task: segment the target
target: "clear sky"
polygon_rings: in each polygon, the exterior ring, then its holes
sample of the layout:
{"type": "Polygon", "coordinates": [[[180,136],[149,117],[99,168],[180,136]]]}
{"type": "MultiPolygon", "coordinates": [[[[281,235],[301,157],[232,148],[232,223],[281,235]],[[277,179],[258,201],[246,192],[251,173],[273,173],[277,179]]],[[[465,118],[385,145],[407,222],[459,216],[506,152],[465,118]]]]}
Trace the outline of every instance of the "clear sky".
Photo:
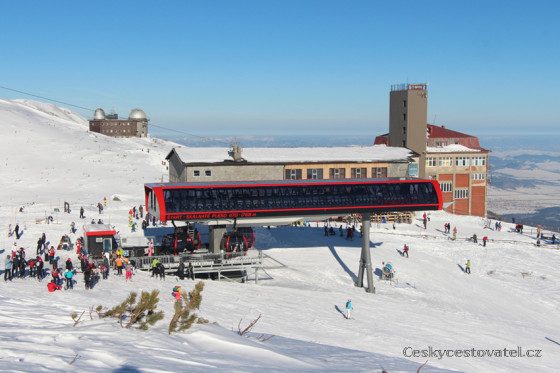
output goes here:
{"type": "MultiPolygon", "coordinates": [[[[560,132],[558,111],[560,15],[560,2],[554,1],[248,1],[29,1],[0,2],[1,86],[35,94],[92,109],[114,110],[124,118],[135,107],[143,109],[151,119],[150,123],[202,136],[289,135],[373,136],[388,132],[389,93],[391,84],[429,82],[428,122],[474,135],[527,132],[548,134],[560,132]]],[[[16,92],[0,89],[1,98],[34,98],[16,92]]],[[[69,107],[88,118],[92,118],[92,111],[69,107]]],[[[153,126],[150,133],[172,135],[153,126]]]]}

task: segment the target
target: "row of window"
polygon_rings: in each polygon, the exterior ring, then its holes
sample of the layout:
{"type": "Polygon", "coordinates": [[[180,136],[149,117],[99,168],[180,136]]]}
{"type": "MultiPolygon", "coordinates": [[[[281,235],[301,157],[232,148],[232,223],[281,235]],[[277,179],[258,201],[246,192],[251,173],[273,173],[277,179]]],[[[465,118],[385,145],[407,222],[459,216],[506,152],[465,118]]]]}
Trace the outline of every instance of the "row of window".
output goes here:
{"type": "Polygon", "coordinates": [[[133,124],[129,122],[126,123],[122,122],[121,122],[102,122],[101,125],[104,126],[120,126],[124,125],[129,126],[133,124]]]}
{"type": "Polygon", "coordinates": [[[469,157],[463,156],[459,156],[457,157],[426,157],[426,167],[437,167],[435,166],[443,167],[448,167],[453,165],[453,163],[457,166],[468,166],[472,163],[472,166],[486,166],[486,157],[482,156],[469,157]],[[452,158],[456,158],[454,163],[452,158]]]}
{"type": "MultiPolygon", "coordinates": [[[[345,168],[329,168],[329,172],[328,179],[343,179],[347,177],[345,168]]],[[[302,179],[303,174],[302,169],[287,169],[285,172],[285,179],[292,180],[297,180],[302,179]]],[[[354,179],[367,178],[367,168],[351,168],[349,178],[354,179]]],[[[371,178],[387,178],[387,167],[373,167],[371,170],[371,178]]],[[[323,179],[324,177],[322,168],[315,169],[307,169],[306,179],[323,179]]]]}
{"type": "MultiPolygon", "coordinates": [[[[364,207],[369,206],[381,209],[385,206],[423,205],[438,204],[438,199],[433,184],[419,181],[411,183],[383,183],[364,185],[342,184],[344,185],[307,185],[263,186],[236,186],[205,188],[177,188],[163,189],[166,213],[204,212],[217,211],[246,210],[308,209],[346,207],[364,207]]],[[[153,203],[152,196],[149,203],[153,203]]]]}
{"type": "MultiPolygon", "coordinates": [[[[454,191],[455,199],[465,199],[469,198],[468,195],[468,189],[458,189],[454,191]]],[[[452,183],[448,182],[443,182],[441,183],[440,184],[440,188],[442,192],[451,192],[453,191],[453,187],[452,183]]],[[[479,175],[484,175],[482,174],[476,174],[479,175]]]]}

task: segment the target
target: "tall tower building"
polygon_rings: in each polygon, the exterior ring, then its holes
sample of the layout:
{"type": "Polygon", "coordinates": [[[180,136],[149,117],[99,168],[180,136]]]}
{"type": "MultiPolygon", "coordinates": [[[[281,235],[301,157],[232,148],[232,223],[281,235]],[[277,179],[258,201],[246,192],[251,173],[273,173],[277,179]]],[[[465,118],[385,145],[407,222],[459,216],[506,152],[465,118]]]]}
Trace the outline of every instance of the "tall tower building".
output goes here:
{"type": "Polygon", "coordinates": [[[420,155],[418,175],[421,179],[425,177],[425,168],[427,137],[427,84],[399,84],[391,86],[390,99],[389,128],[389,145],[397,147],[405,147],[414,151],[420,155]]]}

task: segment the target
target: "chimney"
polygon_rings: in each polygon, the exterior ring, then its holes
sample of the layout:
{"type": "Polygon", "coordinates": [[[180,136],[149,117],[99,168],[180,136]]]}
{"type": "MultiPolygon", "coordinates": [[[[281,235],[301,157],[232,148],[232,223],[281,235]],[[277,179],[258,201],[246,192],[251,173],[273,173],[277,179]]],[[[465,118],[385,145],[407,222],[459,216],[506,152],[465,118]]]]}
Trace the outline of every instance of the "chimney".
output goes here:
{"type": "Polygon", "coordinates": [[[229,154],[233,159],[235,162],[239,162],[243,160],[242,155],[241,157],[242,149],[242,148],[237,141],[233,141],[231,145],[231,149],[229,153],[229,154]]]}

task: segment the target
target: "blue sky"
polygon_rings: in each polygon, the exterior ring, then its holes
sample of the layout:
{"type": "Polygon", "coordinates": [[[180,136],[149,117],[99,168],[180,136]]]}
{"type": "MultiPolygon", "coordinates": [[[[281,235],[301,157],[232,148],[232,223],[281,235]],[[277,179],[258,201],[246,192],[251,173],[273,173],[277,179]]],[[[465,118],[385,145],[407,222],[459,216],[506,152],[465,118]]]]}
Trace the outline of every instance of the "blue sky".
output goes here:
{"type": "MultiPolygon", "coordinates": [[[[527,132],[549,134],[560,134],[557,92],[560,82],[558,69],[560,29],[560,5],[553,1],[306,1],[23,1],[5,1],[0,3],[1,76],[0,85],[92,109],[99,107],[126,117],[132,108],[140,107],[151,117],[152,134],[176,135],[154,127],[162,126],[201,136],[287,135],[368,136],[374,137],[388,131],[389,93],[391,84],[429,82],[428,121],[474,135],[527,132]]],[[[5,89],[0,89],[1,98],[33,98],[5,89]]],[[[69,107],[88,118],[92,118],[92,111],[69,107]]]]}

